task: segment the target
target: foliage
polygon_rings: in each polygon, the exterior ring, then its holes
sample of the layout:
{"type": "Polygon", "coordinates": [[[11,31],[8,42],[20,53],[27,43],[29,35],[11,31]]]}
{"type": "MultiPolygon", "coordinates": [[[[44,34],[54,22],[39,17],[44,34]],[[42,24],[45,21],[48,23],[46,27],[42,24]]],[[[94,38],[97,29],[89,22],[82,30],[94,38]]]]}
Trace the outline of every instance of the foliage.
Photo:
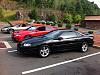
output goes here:
{"type": "Polygon", "coordinates": [[[24,3],[28,6],[30,6],[32,9],[34,5],[34,7],[43,8],[50,8],[63,11],[64,12],[70,13],[71,14],[75,14],[73,15],[78,14],[82,15],[80,16],[89,15],[93,15],[100,14],[100,8],[98,8],[98,7],[94,2],[90,2],[87,0],[16,0],[16,1],[24,3]]]}
{"type": "Polygon", "coordinates": [[[38,16],[37,18],[37,13],[35,9],[33,10],[27,15],[31,18],[29,19],[33,19],[37,20],[38,16]]]}
{"type": "Polygon", "coordinates": [[[4,17],[3,16],[3,9],[4,8],[0,7],[0,18],[4,17]]]}
{"type": "Polygon", "coordinates": [[[6,10],[2,9],[1,15],[2,15],[0,19],[0,21],[6,22],[7,21],[15,20],[16,19],[15,16],[15,12],[17,11],[6,10]]]}
{"type": "Polygon", "coordinates": [[[79,15],[76,15],[72,18],[74,19],[73,22],[76,23],[80,23],[80,22],[82,19],[81,15],[77,14],[79,15]]]}
{"type": "Polygon", "coordinates": [[[66,26],[67,29],[70,29],[72,25],[69,23],[67,23],[66,26]]]}
{"type": "Polygon", "coordinates": [[[72,15],[68,14],[65,14],[63,18],[63,22],[68,23],[72,23],[73,20],[72,15]]]}
{"type": "MultiPolygon", "coordinates": [[[[44,14],[47,13],[45,14],[55,13],[54,15],[55,15],[54,17],[53,15],[51,15],[48,17],[52,20],[55,21],[55,19],[59,20],[60,19],[63,17],[63,21],[68,21],[69,23],[73,22],[74,19],[75,24],[76,22],[80,22],[80,20],[84,18],[85,15],[100,15],[100,9],[94,2],[90,2],[87,0],[10,0],[12,1],[16,1],[20,4],[18,4],[20,8],[20,6],[25,5],[25,6],[24,8],[26,9],[25,7],[27,7],[27,11],[28,10],[32,10],[30,14],[31,14],[30,18],[35,19],[39,18],[36,16],[41,16],[38,14],[41,14],[43,10],[44,11],[45,10],[45,12],[42,13],[44,14]],[[37,12],[33,9],[42,9],[37,12]],[[47,11],[51,11],[52,12],[47,12],[47,11]],[[59,18],[59,16],[60,16],[62,17],[59,18]],[[67,15],[64,15],[65,14],[67,15]],[[72,18],[73,16],[73,19],[72,18]],[[55,18],[56,15],[57,17],[56,16],[55,18]]],[[[2,16],[2,8],[0,8],[0,14],[1,12],[0,16],[2,16]]],[[[11,1],[9,0],[5,0],[5,2],[7,1],[11,1]]]]}
{"type": "Polygon", "coordinates": [[[75,32],[76,31],[80,30],[78,28],[74,28],[75,32]]]}
{"type": "Polygon", "coordinates": [[[56,21],[56,16],[54,15],[49,15],[47,16],[49,21],[56,21]]]}
{"type": "Polygon", "coordinates": [[[16,15],[12,15],[10,16],[5,17],[1,18],[0,17],[0,21],[4,22],[11,21],[16,19],[15,16],[16,15]]]}
{"type": "Polygon", "coordinates": [[[93,31],[88,31],[89,34],[93,34],[93,31]]]}

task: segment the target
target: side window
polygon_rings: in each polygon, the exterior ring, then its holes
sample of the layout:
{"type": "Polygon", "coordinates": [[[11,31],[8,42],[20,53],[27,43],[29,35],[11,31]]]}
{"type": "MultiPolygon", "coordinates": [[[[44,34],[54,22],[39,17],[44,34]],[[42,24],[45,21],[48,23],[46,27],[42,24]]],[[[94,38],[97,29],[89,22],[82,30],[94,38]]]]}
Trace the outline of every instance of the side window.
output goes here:
{"type": "Polygon", "coordinates": [[[79,32],[76,32],[77,36],[80,37],[85,35],[79,32]]]}
{"type": "Polygon", "coordinates": [[[60,36],[60,37],[67,38],[72,38],[77,37],[76,33],[71,31],[67,32],[69,31],[65,32],[63,32],[60,36]]]}
{"type": "Polygon", "coordinates": [[[37,28],[37,30],[41,31],[45,31],[46,27],[45,29],[45,26],[37,28]]]}

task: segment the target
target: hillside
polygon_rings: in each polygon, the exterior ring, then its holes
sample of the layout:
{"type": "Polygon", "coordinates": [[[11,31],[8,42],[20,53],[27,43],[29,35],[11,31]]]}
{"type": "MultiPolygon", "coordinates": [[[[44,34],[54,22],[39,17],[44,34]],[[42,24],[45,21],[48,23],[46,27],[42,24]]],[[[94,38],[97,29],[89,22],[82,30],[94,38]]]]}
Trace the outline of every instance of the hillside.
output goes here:
{"type": "MultiPolygon", "coordinates": [[[[52,17],[53,15],[56,16],[57,19],[61,19],[66,13],[72,15],[72,16],[79,15],[80,15],[83,19],[85,15],[100,15],[100,8],[95,4],[93,3],[95,2],[90,2],[87,0],[0,0],[0,3],[1,7],[0,12],[2,12],[2,10],[9,10],[13,12],[13,14],[11,15],[10,13],[10,16],[14,15],[15,12],[16,14],[16,11],[21,10],[21,12],[25,15],[23,16],[27,17],[26,14],[27,16],[30,11],[30,14],[34,14],[32,15],[31,15],[34,20],[36,17],[37,16],[41,17],[42,16],[43,18],[52,17]]],[[[2,16],[3,15],[4,18],[5,15],[3,14],[0,14],[2,18],[2,16]]],[[[8,14],[7,18],[9,16],[8,14]]]]}

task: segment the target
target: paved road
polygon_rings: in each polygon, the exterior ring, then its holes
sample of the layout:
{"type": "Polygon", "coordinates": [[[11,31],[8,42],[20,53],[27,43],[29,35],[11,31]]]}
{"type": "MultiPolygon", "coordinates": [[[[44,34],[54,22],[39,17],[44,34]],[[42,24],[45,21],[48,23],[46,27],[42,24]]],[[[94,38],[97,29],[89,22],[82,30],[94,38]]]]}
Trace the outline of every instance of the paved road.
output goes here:
{"type": "MultiPolygon", "coordinates": [[[[84,53],[79,52],[75,51],[70,51],[66,52],[58,53],[53,54],[46,58],[37,58],[35,55],[31,56],[27,55],[23,55],[15,51],[16,49],[16,43],[11,40],[10,34],[4,34],[0,33],[0,41],[7,41],[10,45],[13,48],[1,49],[0,50],[0,75],[21,75],[26,71],[34,70],[35,69],[50,65],[63,62],[65,61],[69,61],[77,58],[85,56],[99,52],[100,52],[100,49],[90,48],[88,52],[84,53]]],[[[71,62],[61,65],[46,69],[42,70],[37,70],[37,72],[34,72],[26,74],[27,75],[100,75],[100,54],[97,55],[83,59],[71,62]]]]}

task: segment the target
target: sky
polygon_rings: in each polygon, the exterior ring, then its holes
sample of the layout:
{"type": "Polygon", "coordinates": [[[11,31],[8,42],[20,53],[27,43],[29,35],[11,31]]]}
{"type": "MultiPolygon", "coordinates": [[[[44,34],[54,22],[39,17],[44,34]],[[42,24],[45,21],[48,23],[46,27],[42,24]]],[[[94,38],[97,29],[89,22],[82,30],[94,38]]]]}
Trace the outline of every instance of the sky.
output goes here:
{"type": "Polygon", "coordinates": [[[100,0],[89,0],[87,1],[93,2],[98,5],[99,9],[100,7],[100,0]]]}

